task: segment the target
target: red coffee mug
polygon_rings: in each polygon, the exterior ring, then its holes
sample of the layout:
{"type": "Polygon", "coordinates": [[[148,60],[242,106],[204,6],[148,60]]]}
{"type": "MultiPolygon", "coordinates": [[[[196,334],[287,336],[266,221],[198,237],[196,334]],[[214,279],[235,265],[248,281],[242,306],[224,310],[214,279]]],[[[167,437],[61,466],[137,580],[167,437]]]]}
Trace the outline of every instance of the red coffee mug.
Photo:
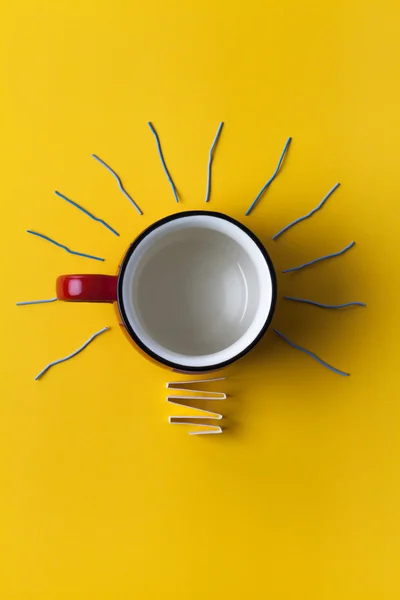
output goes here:
{"type": "Polygon", "coordinates": [[[65,275],[57,278],[57,296],[59,300],[78,302],[101,302],[116,303],[122,322],[131,341],[148,356],[160,363],[182,372],[203,372],[221,369],[246,354],[262,337],[270,324],[276,303],[277,289],[276,275],[270,258],[262,244],[252,232],[240,223],[224,214],[206,211],[188,211],[164,218],[150,226],[131,245],[125,255],[117,275],[65,275]]]}

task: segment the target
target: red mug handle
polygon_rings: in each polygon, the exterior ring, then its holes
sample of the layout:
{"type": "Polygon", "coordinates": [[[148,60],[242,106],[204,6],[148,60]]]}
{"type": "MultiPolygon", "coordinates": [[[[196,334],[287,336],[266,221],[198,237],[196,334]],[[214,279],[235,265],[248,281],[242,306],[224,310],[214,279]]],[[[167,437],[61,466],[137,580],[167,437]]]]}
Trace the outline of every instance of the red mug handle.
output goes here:
{"type": "Polygon", "coordinates": [[[117,300],[117,285],[118,277],[116,276],[95,274],[91,275],[84,274],[82,275],[63,275],[57,278],[56,285],[56,291],[58,300],[73,302],[87,302],[112,303],[117,300]]]}

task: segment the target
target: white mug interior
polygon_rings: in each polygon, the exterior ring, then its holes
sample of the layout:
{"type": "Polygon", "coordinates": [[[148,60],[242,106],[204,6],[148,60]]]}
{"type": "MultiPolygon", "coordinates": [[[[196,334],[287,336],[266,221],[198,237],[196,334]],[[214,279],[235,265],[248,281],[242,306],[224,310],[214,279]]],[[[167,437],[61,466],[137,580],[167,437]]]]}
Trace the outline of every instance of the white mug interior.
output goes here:
{"type": "Polygon", "coordinates": [[[121,298],[126,318],[135,334],[144,346],[163,361],[180,367],[195,368],[209,367],[230,361],[245,351],[253,343],[265,326],[271,312],[274,295],[274,278],[264,253],[248,233],[230,220],[210,214],[189,214],[165,222],[153,229],[141,239],[130,256],[124,269],[121,290],[121,298]]]}

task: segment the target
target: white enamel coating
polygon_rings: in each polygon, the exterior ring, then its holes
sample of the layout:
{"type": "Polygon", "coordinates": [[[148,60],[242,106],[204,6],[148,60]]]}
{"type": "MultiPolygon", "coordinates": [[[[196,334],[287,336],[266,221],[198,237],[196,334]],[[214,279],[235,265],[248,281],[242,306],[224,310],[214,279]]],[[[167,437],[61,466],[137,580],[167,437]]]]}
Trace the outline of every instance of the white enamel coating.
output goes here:
{"type": "Polygon", "coordinates": [[[273,296],[273,287],[271,274],[264,256],[257,245],[247,233],[230,221],[210,215],[190,215],[164,223],[149,233],[138,245],[130,257],[124,273],[122,287],[122,298],[128,320],[136,334],[149,349],[163,359],[182,366],[201,367],[216,365],[230,360],[238,355],[252,343],[261,331],[269,315],[273,296]]]}

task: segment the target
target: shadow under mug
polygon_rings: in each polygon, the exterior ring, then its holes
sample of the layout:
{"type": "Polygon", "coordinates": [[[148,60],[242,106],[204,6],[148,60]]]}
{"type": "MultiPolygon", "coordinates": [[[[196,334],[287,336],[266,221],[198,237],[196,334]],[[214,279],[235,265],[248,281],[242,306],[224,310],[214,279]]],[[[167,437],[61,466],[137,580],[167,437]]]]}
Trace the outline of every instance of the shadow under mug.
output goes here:
{"type": "Polygon", "coordinates": [[[275,307],[277,291],[276,275],[269,255],[257,237],[239,222],[221,213],[205,211],[187,211],[164,218],[156,222],[139,235],[126,252],[117,275],[64,275],[57,278],[57,296],[59,300],[78,302],[101,302],[116,303],[124,327],[131,340],[149,357],[180,372],[207,372],[221,369],[245,355],[262,338],[270,323],[275,307]]]}

